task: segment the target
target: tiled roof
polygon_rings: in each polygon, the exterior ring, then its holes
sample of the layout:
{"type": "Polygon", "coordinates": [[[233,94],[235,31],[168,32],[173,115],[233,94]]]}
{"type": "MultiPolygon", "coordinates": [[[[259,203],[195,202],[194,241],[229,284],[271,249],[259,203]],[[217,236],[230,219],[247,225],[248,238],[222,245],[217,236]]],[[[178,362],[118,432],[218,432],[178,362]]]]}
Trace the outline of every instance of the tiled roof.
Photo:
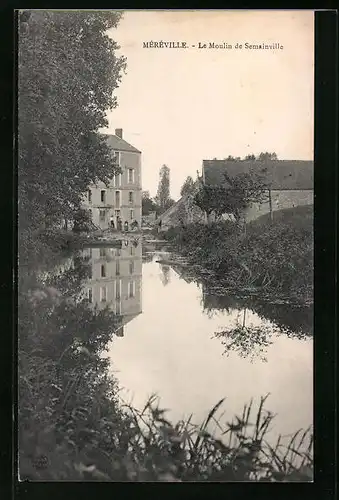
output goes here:
{"type": "Polygon", "coordinates": [[[178,207],[182,205],[184,203],[188,196],[188,194],[185,194],[185,195],[181,197],[172,205],[164,212],[160,215],[158,217],[156,220],[158,222],[170,216],[175,212],[177,211],[178,207]]]}
{"type": "Polygon", "coordinates": [[[130,144],[123,139],[115,135],[112,135],[104,134],[110,147],[114,150],[121,151],[132,152],[141,153],[141,151],[140,151],[130,144]]]}
{"type": "Polygon", "coordinates": [[[231,178],[240,173],[246,173],[250,171],[256,171],[260,172],[263,168],[267,168],[266,175],[272,189],[281,190],[309,190],[313,189],[313,161],[289,160],[253,161],[243,160],[239,161],[225,160],[203,160],[203,173],[206,184],[215,185],[219,185],[225,182],[223,174],[226,172],[231,178]]]}

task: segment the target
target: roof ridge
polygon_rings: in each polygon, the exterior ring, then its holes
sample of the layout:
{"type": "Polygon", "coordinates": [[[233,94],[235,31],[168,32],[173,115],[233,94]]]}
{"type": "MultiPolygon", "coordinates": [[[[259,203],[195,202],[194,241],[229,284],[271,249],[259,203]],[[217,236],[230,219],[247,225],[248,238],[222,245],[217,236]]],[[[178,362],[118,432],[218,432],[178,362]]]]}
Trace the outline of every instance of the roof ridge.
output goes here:
{"type": "Polygon", "coordinates": [[[247,160],[243,161],[231,160],[207,160],[203,162],[203,167],[205,174],[205,180],[207,183],[218,184],[223,182],[223,172],[227,172],[231,176],[252,171],[259,171],[264,168],[266,169],[266,174],[272,185],[280,189],[313,189],[313,184],[314,160],[272,160],[268,161],[260,160],[247,160]]]}
{"type": "Polygon", "coordinates": [[[157,218],[157,220],[162,218],[163,217],[175,206],[186,196],[187,196],[187,194],[182,196],[179,199],[164,212],[157,218]]]}
{"type": "Polygon", "coordinates": [[[106,133],[102,133],[102,135],[108,139],[109,138],[113,138],[119,142],[125,143],[128,147],[133,149],[135,151],[130,151],[132,152],[136,152],[141,153],[141,151],[127,141],[123,138],[120,137],[115,134],[111,133],[110,134],[106,133]]]}

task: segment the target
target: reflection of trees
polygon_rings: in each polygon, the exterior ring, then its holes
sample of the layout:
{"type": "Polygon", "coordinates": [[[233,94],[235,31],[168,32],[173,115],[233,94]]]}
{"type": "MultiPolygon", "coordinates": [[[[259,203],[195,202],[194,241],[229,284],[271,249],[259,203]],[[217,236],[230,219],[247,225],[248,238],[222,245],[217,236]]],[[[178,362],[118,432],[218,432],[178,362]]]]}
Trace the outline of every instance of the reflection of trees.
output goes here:
{"type": "Polygon", "coordinates": [[[79,252],[73,256],[72,265],[69,269],[61,270],[57,273],[53,273],[46,278],[45,283],[48,286],[56,287],[62,294],[66,294],[69,296],[73,296],[78,295],[81,291],[84,281],[90,278],[91,274],[91,266],[90,257],[84,256],[79,252]]]}
{"type": "Polygon", "coordinates": [[[162,264],[160,266],[161,273],[160,277],[163,285],[166,286],[170,281],[170,275],[171,271],[170,266],[162,264]]]}
{"type": "Polygon", "coordinates": [[[252,325],[246,326],[246,307],[243,311],[242,320],[242,324],[238,323],[235,327],[230,327],[214,334],[215,338],[221,339],[221,342],[224,348],[224,354],[229,355],[232,351],[237,352],[242,358],[248,358],[252,361],[259,358],[262,361],[267,361],[265,356],[267,347],[273,343],[271,339],[274,331],[271,327],[261,325],[256,327],[252,325]]]}
{"type": "MultiPolygon", "coordinates": [[[[236,327],[230,327],[214,334],[215,337],[220,339],[224,348],[224,354],[228,354],[232,351],[236,352],[242,357],[249,357],[252,361],[256,358],[266,361],[265,354],[267,347],[273,343],[273,335],[285,334],[292,337],[306,338],[312,334],[312,308],[296,308],[286,305],[277,305],[265,303],[254,303],[250,300],[243,301],[235,299],[234,308],[241,307],[241,302],[248,304],[248,308],[257,314],[263,319],[268,320],[273,323],[273,326],[261,325],[256,327],[252,325],[246,327],[246,315],[247,307],[245,306],[243,310],[243,314],[236,327]]],[[[230,310],[227,301],[228,297],[225,296],[227,302],[211,299],[214,296],[209,296],[210,306],[211,308],[211,301],[214,307],[230,310]]]]}
{"type": "Polygon", "coordinates": [[[202,304],[204,312],[210,315],[214,311],[224,311],[228,312],[231,310],[246,308],[250,309],[260,317],[273,323],[279,330],[282,333],[300,338],[304,338],[313,334],[313,306],[298,307],[288,304],[275,304],[261,301],[255,298],[246,298],[236,297],[226,292],[222,293],[222,288],[216,284],[211,285],[204,280],[199,280],[202,284],[203,290],[202,304]]]}
{"type": "Polygon", "coordinates": [[[310,306],[306,307],[295,307],[284,304],[277,304],[261,303],[252,301],[251,308],[261,317],[273,322],[282,332],[290,336],[296,336],[300,338],[310,337],[313,333],[313,307],[310,306]]]}
{"type": "Polygon", "coordinates": [[[32,469],[32,459],[39,459],[39,454],[49,458],[49,468],[40,472],[46,479],[53,479],[53,474],[68,469],[63,460],[68,459],[76,444],[76,454],[86,453],[87,444],[103,432],[101,419],[115,414],[113,394],[114,382],[110,381],[107,374],[108,360],[101,356],[112,337],[117,317],[107,309],[101,311],[88,307],[88,302],[79,295],[83,281],[87,278],[87,266],[85,262],[76,259],[73,267],[52,277],[47,284],[45,279],[43,285],[37,277],[29,276],[27,280],[22,272],[18,301],[19,311],[19,428],[20,470],[21,476],[39,478],[39,471],[32,469]]]}

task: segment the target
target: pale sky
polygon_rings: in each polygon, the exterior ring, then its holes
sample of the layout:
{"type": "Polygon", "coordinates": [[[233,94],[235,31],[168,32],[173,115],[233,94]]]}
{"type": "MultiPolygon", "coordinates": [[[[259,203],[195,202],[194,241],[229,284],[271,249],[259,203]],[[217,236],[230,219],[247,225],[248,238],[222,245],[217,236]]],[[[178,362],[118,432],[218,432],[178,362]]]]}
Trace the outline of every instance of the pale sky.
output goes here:
{"type": "Polygon", "coordinates": [[[189,174],[195,179],[197,170],[201,171],[202,159],[222,159],[230,155],[242,157],[251,153],[258,154],[262,151],[276,152],[279,159],[313,160],[314,70],[314,11],[167,11],[126,11],[117,29],[109,33],[121,46],[120,53],[127,57],[127,72],[115,94],[118,100],[118,107],[108,114],[109,132],[114,133],[115,128],[122,128],[126,140],[142,151],[142,169],[143,189],[156,194],[160,168],[164,163],[171,169],[171,197],[179,199],[181,185],[189,174]],[[186,49],[143,48],[143,41],[185,41],[190,46],[186,49]],[[251,44],[280,43],[282,50],[246,50],[243,46],[247,42],[251,44]],[[197,49],[198,42],[231,43],[233,49],[197,49]],[[233,48],[237,42],[243,44],[242,50],[233,48]]]}

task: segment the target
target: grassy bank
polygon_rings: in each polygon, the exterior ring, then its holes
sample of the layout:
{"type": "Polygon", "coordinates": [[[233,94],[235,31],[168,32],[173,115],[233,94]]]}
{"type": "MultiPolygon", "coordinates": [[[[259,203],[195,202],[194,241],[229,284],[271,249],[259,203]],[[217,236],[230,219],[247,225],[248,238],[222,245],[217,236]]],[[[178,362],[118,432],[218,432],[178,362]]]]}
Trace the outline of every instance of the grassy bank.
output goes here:
{"type": "Polygon", "coordinates": [[[304,303],[312,302],[313,292],[313,206],[284,210],[274,213],[274,219],[272,223],[267,215],[247,224],[246,231],[231,222],[214,223],[208,226],[203,224],[194,224],[173,228],[167,232],[161,233],[160,237],[172,242],[191,263],[198,264],[215,273],[227,287],[248,292],[252,290],[276,297],[286,298],[292,302],[304,303]]]}

